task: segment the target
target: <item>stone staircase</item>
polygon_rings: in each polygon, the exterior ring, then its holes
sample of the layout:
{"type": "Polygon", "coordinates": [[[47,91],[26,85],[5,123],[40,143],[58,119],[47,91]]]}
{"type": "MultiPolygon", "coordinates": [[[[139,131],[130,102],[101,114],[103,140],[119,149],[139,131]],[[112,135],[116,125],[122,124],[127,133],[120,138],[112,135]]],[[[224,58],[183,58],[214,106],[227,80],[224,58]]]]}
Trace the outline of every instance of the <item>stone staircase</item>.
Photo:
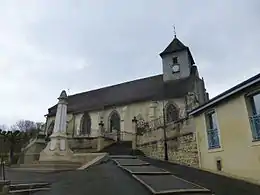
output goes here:
{"type": "Polygon", "coordinates": [[[118,141],[120,142],[116,142],[107,147],[102,150],[102,152],[108,153],[110,155],[139,155],[144,156],[144,153],[139,150],[132,150],[132,141],[118,141]]]}
{"type": "Polygon", "coordinates": [[[132,145],[131,141],[123,141],[119,142],[116,142],[107,147],[106,147],[101,151],[104,152],[109,153],[111,155],[130,155],[132,152],[132,145]]]}

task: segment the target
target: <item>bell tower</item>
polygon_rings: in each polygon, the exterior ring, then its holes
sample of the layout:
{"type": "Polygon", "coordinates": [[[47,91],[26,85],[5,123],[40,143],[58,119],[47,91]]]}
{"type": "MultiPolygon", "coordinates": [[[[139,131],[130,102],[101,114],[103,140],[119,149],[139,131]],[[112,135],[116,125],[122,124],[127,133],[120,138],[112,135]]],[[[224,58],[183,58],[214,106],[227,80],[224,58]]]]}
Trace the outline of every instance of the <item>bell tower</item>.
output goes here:
{"type": "Polygon", "coordinates": [[[185,78],[190,76],[192,67],[195,63],[188,47],[183,44],[176,36],[176,34],[175,33],[174,38],[164,51],[160,53],[161,59],[162,57],[163,73],[163,78],[164,82],[180,79],[185,78]]]}

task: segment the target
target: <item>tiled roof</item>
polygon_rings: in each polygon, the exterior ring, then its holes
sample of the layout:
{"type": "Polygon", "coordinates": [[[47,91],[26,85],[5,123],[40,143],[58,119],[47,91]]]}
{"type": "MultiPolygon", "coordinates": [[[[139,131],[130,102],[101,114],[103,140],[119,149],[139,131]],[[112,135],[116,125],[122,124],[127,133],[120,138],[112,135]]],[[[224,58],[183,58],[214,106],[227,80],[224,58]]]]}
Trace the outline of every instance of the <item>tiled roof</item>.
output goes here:
{"type": "Polygon", "coordinates": [[[161,57],[168,54],[181,51],[186,50],[187,50],[188,53],[192,64],[195,64],[194,60],[188,47],[183,44],[180,40],[175,37],[172,42],[168,45],[164,51],[160,53],[160,55],[161,57]]]}
{"type": "MultiPolygon", "coordinates": [[[[192,76],[186,78],[165,83],[163,80],[163,74],[154,76],[123,83],[107,87],[72,95],[68,97],[68,112],[74,112],[72,113],[81,112],[95,110],[100,110],[108,107],[115,106],[124,105],[136,102],[151,100],[159,100],[164,98],[177,98],[185,96],[188,92],[193,91],[193,84],[195,79],[200,79],[197,77],[192,75],[192,76]]],[[[57,104],[49,109],[48,115],[51,116],[56,114],[57,104]]]]}

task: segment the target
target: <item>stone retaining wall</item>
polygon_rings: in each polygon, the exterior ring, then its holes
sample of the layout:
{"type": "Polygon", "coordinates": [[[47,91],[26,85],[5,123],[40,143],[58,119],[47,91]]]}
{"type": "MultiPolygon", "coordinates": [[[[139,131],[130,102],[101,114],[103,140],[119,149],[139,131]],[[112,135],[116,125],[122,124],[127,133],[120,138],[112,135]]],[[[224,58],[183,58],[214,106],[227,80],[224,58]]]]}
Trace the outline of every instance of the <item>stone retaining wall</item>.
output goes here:
{"type": "MultiPolygon", "coordinates": [[[[177,125],[168,126],[166,131],[167,137],[168,153],[169,161],[187,165],[189,166],[198,167],[199,163],[197,147],[196,138],[191,121],[187,120],[177,125]]],[[[139,135],[137,140],[138,144],[137,148],[142,151],[146,155],[150,157],[163,160],[164,158],[164,141],[163,130],[161,127],[151,132],[148,132],[142,135],[139,135]]]]}

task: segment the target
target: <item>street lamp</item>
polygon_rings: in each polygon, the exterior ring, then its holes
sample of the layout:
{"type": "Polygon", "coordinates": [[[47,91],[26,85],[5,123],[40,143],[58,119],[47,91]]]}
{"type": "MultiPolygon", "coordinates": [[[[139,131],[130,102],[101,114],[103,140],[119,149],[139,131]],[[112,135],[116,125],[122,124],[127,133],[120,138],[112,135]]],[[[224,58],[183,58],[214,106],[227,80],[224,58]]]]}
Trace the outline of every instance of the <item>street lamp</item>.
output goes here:
{"type": "Polygon", "coordinates": [[[163,126],[164,140],[164,160],[167,161],[168,161],[168,146],[167,141],[166,126],[165,113],[165,109],[164,100],[163,98],[163,126]]]}
{"type": "Polygon", "coordinates": [[[133,131],[132,144],[132,154],[135,155],[136,155],[137,140],[137,123],[138,121],[135,115],[134,118],[132,120],[132,128],[134,132],[133,131]]]}

